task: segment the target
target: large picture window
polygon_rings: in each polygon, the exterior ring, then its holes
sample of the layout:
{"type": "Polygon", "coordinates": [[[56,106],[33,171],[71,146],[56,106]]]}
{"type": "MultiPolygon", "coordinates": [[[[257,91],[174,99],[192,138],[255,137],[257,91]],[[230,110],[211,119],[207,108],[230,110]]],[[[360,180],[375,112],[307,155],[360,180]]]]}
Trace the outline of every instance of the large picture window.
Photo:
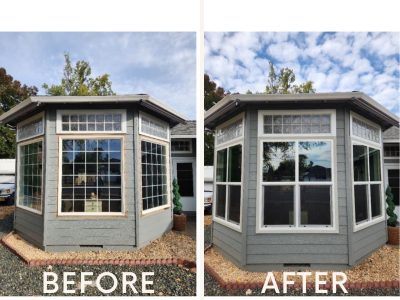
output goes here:
{"type": "Polygon", "coordinates": [[[240,228],[241,216],[241,195],[242,173],[242,144],[236,144],[217,151],[216,160],[216,184],[215,207],[214,214],[217,221],[221,222],[221,221],[236,228],[240,228]]]}
{"type": "Polygon", "coordinates": [[[121,177],[123,161],[122,148],[122,138],[110,138],[106,137],[96,138],[93,137],[84,139],[66,138],[61,139],[61,203],[61,214],[91,214],[95,213],[100,214],[122,213],[122,181],[121,177]]]}
{"type": "Polygon", "coordinates": [[[294,140],[288,141],[261,141],[261,174],[261,208],[260,212],[261,226],[264,230],[284,228],[333,228],[333,190],[332,167],[333,163],[332,158],[333,144],[331,140],[294,140]]]}
{"type": "Polygon", "coordinates": [[[142,178],[142,207],[143,211],[150,211],[168,205],[168,191],[167,148],[165,144],[145,140],[141,140],[141,156],[142,178]]]}
{"type": "Polygon", "coordinates": [[[18,190],[17,205],[26,209],[41,213],[42,209],[42,190],[43,172],[42,168],[43,156],[43,143],[41,139],[40,141],[34,141],[19,145],[19,165],[18,178],[19,176],[18,185],[18,190]]]}
{"type": "Polygon", "coordinates": [[[358,225],[369,222],[383,215],[382,202],[382,190],[381,157],[381,150],[362,144],[354,143],[352,151],[353,163],[354,204],[354,212],[355,224],[358,225]]]}

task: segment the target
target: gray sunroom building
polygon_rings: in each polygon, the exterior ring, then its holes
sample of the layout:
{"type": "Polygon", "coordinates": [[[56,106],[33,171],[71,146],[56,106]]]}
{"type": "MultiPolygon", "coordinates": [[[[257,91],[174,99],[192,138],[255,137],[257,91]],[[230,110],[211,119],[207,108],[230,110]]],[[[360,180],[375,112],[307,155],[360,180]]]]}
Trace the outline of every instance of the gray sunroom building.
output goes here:
{"type": "Polygon", "coordinates": [[[0,116],[0,123],[16,126],[17,150],[17,184],[14,229],[25,239],[40,248],[50,251],[58,251],[100,248],[111,249],[131,249],[140,248],[172,228],[170,128],[180,123],[184,123],[184,118],[148,95],[137,95],[103,96],[47,96],[31,97],[0,116]]]}
{"type": "Polygon", "coordinates": [[[399,126],[398,118],[370,97],[360,92],[286,95],[272,95],[260,94],[252,95],[230,94],[205,113],[205,126],[215,131],[213,226],[213,244],[225,255],[238,265],[246,269],[263,271],[287,266],[342,267],[355,264],[385,243],[387,239],[383,171],[383,150],[382,132],[392,126],[399,126]]]}

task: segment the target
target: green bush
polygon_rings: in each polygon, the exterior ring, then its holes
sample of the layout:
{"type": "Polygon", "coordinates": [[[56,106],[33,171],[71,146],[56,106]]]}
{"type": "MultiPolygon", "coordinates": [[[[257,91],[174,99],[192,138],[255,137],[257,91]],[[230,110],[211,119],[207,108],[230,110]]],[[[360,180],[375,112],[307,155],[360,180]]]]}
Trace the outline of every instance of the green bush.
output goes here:
{"type": "Polygon", "coordinates": [[[173,198],[174,210],[173,208],[174,214],[180,215],[182,212],[182,208],[181,197],[179,191],[179,185],[176,179],[174,179],[173,182],[173,198]]]}
{"type": "Polygon", "coordinates": [[[393,200],[394,198],[389,185],[386,190],[386,201],[388,206],[386,210],[389,217],[387,221],[388,226],[396,226],[397,224],[397,220],[398,216],[396,215],[394,211],[395,209],[395,205],[393,200]]]}

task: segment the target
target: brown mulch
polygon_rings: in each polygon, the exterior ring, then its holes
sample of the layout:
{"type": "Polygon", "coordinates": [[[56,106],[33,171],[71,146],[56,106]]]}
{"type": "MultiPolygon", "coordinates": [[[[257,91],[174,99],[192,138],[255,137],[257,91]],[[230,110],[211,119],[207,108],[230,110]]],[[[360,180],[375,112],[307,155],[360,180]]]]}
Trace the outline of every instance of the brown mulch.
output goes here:
{"type": "Polygon", "coordinates": [[[13,206],[0,206],[0,220],[2,220],[6,218],[14,212],[14,208],[16,208],[12,205],[13,206]]]}
{"type": "Polygon", "coordinates": [[[204,226],[208,226],[212,224],[212,215],[204,215],[204,226]]]}
{"type": "Polygon", "coordinates": [[[6,237],[8,245],[28,260],[70,259],[97,259],[101,260],[108,259],[157,259],[178,258],[195,261],[196,244],[194,240],[186,235],[172,231],[170,231],[143,248],[137,250],[125,251],[100,250],[98,251],[86,251],[52,252],[47,252],[37,248],[21,238],[18,234],[14,233],[6,237]]]}
{"type": "MultiPolygon", "coordinates": [[[[400,251],[398,247],[387,245],[385,245],[375,252],[369,257],[359,264],[343,271],[347,276],[348,282],[388,281],[400,279],[399,268],[399,259],[400,251]]],[[[251,272],[242,270],[221,255],[215,248],[212,248],[205,253],[205,262],[226,282],[236,282],[247,283],[264,282],[266,277],[266,273],[260,272],[251,272]]],[[[282,272],[273,272],[277,282],[283,282],[283,277],[282,272]]],[[[314,274],[317,270],[303,270],[312,272],[313,275],[307,277],[307,282],[312,283],[315,279],[314,274]]],[[[334,270],[318,270],[322,271],[328,272],[327,281],[331,282],[331,275],[334,270]]],[[[292,279],[296,282],[300,283],[302,277],[296,276],[292,279]]]]}

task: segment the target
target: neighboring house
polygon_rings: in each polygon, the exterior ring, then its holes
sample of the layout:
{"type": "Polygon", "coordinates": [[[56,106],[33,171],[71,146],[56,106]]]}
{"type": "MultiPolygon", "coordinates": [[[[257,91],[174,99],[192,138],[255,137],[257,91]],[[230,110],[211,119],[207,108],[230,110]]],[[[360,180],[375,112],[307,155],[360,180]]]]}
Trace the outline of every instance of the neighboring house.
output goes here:
{"type": "Polygon", "coordinates": [[[56,251],[103,248],[108,249],[131,249],[138,248],[161,236],[165,232],[171,229],[172,222],[170,150],[170,128],[184,121],[183,117],[147,95],[133,95],[105,96],[47,96],[31,97],[0,116],[0,123],[17,127],[17,185],[14,229],[25,239],[38,247],[48,251],[56,251]]]}
{"type": "Polygon", "coordinates": [[[399,147],[400,143],[400,136],[399,128],[395,127],[391,127],[383,133],[384,153],[384,172],[385,188],[390,185],[393,194],[396,207],[395,211],[397,215],[400,219],[399,195],[399,191],[400,175],[399,177],[400,161],[399,147]]]}
{"type": "Polygon", "coordinates": [[[359,92],[285,95],[256,94],[252,95],[230,94],[205,113],[205,126],[215,131],[215,181],[213,209],[213,244],[225,255],[238,265],[246,269],[264,271],[287,266],[307,266],[321,268],[343,267],[355,264],[386,243],[387,239],[383,171],[383,150],[382,131],[392,126],[399,126],[399,118],[368,96],[359,92]]]}
{"type": "Polygon", "coordinates": [[[171,149],[173,177],[177,179],[180,188],[180,192],[183,210],[186,214],[195,215],[196,209],[196,121],[186,121],[186,123],[181,123],[173,127],[171,131],[171,149]]]}

